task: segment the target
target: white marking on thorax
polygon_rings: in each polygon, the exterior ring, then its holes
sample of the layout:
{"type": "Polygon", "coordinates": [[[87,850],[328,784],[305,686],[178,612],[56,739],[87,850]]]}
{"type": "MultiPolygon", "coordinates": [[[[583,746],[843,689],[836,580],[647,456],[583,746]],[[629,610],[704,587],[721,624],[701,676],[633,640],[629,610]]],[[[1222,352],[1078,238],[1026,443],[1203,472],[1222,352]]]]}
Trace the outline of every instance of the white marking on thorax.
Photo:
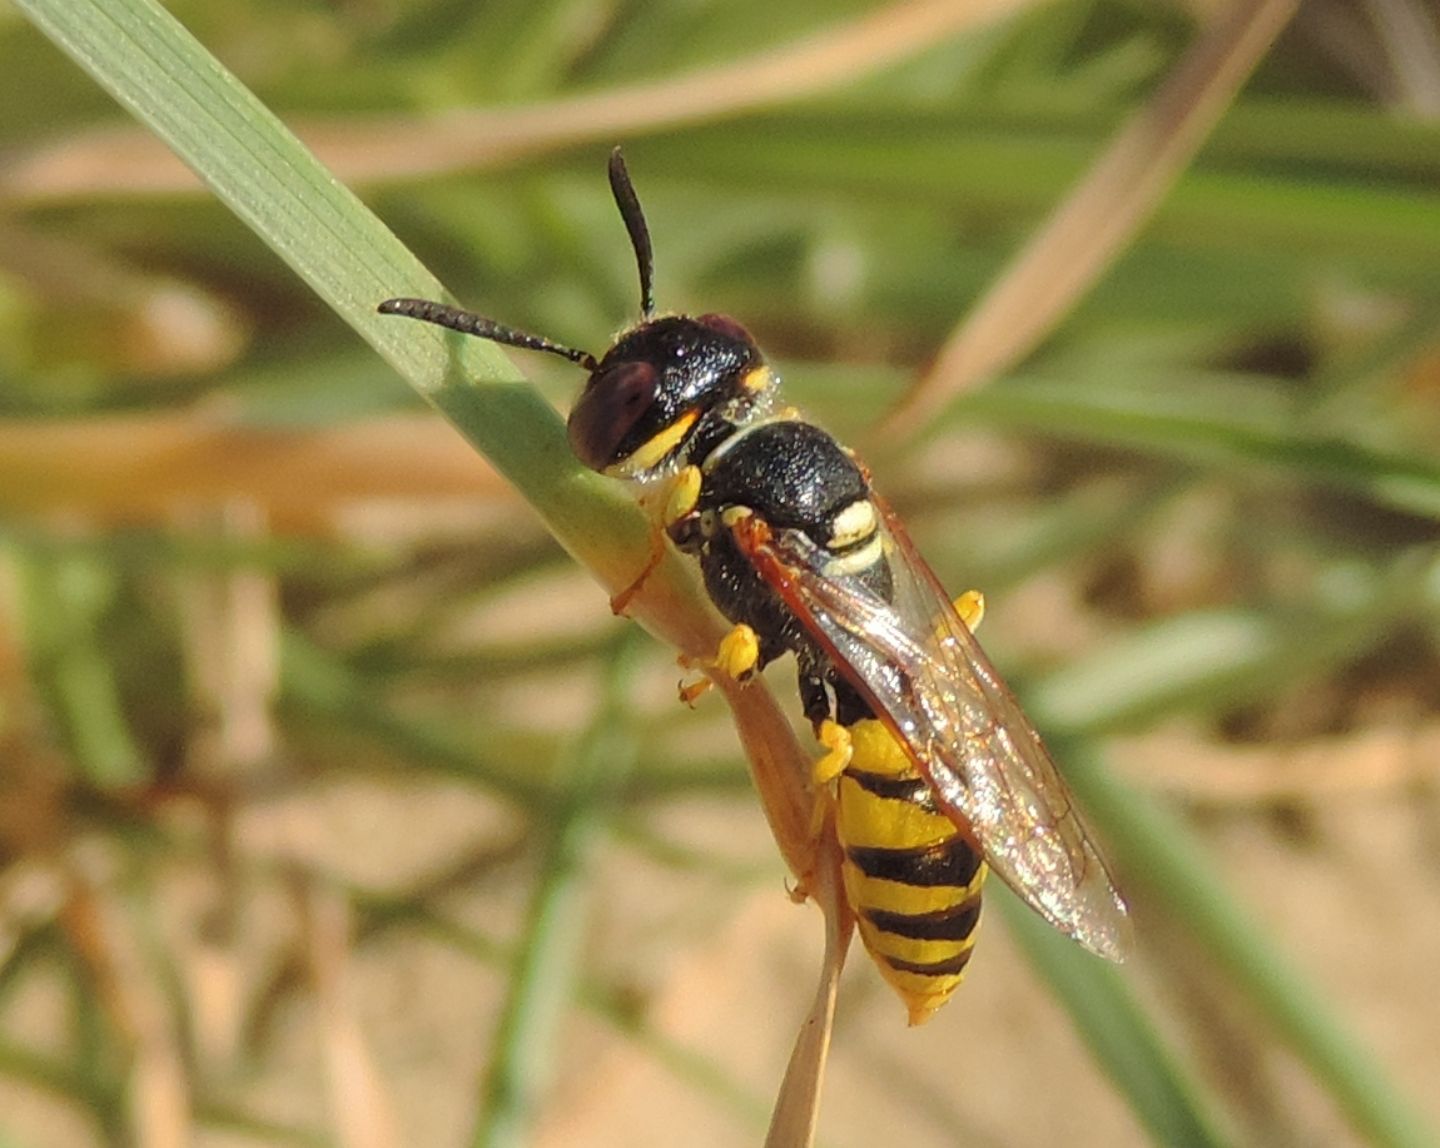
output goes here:
{"type": "Polygon", "coordinates": [[[823,572],[830,577],[862,574],[881,560],[884,554],[884,539],[877,531],[868,543],[854,550],[830,559],[823,565],[823,572]]]}
{"type": "Polygon", "coordinates": [[[861,498],[846,506],[835,516],[831,528],[831,536],[826,545],[832,550],[842,550],[868,539],[875,533],[878,525],[878,515],[872,502],[867,498],[861,498]]]}

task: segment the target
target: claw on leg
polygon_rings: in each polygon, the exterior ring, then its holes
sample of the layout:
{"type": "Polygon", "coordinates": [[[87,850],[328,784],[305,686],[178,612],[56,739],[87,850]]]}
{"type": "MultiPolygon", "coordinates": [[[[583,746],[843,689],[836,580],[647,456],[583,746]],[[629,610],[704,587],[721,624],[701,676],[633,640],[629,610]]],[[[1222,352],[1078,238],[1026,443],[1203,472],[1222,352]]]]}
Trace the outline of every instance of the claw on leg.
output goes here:
{"type": "Polygon", "coordinates": [[[711,688],[713,684],[710,678],[703,675],[689,682],[682,680],[679,685],[678,690],[679,700],[688,707],[693,707],[698,700],[711,688]]]}
{"type": "MultiPolygon", "coordinates": [[[[720,643],[714,656],[704,660],[682,659],[681,664],[687,668],[723,673],[736,681],[745,682],[757,671],[760,659],[760,646],[758,636],[750,626],[742,623],[733,627],[720,643]]],[[[682,682],[679,689],[680,700],[691,706],[713,685],[709,676],[703,676],[689,683],[682,682]]]]}
{"type": "Polygon", "coordinates": [[[652,532],[650,552],[646,562],[634,580],[626,587],[610,598],[611,611],[617,616],[626,616],[631,602],[643,587],[645,583],[664,557],[665,549],[665,539],[661,530],[657,529],[652,532]]]}

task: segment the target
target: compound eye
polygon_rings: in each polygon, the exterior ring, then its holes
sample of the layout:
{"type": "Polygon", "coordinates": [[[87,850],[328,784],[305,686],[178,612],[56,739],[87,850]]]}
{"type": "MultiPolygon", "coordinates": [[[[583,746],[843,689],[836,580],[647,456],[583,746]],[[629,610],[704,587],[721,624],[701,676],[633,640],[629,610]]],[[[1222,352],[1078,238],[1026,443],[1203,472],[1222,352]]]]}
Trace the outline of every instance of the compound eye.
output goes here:
{"type": "Polygon", "coordinates": [[[713,331],[748,345],[754,343],[747,330],[736,320],[726,315],[715,313],[708,313],[697,317],[697,322],[713,331]]]}
{"type": "Polygon", "coordinates": [[[659,379],[657,369],[647,361],[620,362],[599,373],[594,374],[569,414],[567,426],[571,448],[582,463],[594,470],[602,471],[620,460],[615,456],[621,443],[653,406],[659,379]]]}

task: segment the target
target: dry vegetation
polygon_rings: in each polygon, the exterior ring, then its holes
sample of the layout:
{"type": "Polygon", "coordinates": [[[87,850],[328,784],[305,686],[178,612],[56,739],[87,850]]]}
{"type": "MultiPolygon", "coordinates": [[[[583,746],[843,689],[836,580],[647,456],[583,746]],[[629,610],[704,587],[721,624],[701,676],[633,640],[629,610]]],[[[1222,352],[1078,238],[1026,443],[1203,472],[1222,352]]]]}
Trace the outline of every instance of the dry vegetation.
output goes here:
{"type": "MultiPolygon", "coordinates": [[[[861,954],[845,969],[817,1138],[819,1145],[1430,1144],[1440,1123],[1440,734],[1435,624],[1440,605],[1440,22],[1423,0],[1201,3],[632,3],[610,0],[171,4],[193,45],[141,0],[19,0],[0,20],[0,879],[0,1146],[740,1145],[761,1141],[822,966],[822,915],[791,905],[769,818],[794,863],[804,755],[762,689],[676,706],[674,646],[700,651],[715,632],[679,562],[636,607],[660,643],[610,617],[605,598],[642,560],[646,528],[622,497],[567,459],[552,409],[492,347],[455,345],[372,313],[381,297],[439,290],[370,209],[461,299],[504,320],[594,349],[633,315],[633,268],[602,177],[605,152],[622,141],[655,232],[661,307],[728,311],[747,321],[816,419],[857,444],[949,586],[987,591],[986,637],[1091,809],[1136,906],[1140,951],[1121,972],[1097,966],[996,891],[967,986],[936,1020],[916,1031],[861,954]],[[207,63],[208,50],[307,142],[339,185],[207,63]]],[[[562,405],[580,380],[554,363],[525,361],[542,393],[562,405]]],[[[793,693],[783,664],[769,674],[776,699],[793,693]]]]}

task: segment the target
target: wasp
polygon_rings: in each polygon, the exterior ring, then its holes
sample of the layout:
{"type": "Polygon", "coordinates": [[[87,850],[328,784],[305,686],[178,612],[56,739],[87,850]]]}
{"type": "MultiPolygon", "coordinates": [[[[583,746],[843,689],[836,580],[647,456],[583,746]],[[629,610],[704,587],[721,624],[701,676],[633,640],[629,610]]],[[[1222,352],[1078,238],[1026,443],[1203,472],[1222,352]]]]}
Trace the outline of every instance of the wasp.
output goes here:
{"type": "MultiPolygon", "coordinates": [[[[952,603],[853,453],[778,397],[779,378],[745,328],[725,314],[656,315],[650,231],[618,148],[609,163],[609,183],[639,265],[642,317],[600,357],[441,303],[409,298],[387,299],[378,309],[500,343],[562,356],[590,375],[567,420],[569,443],[586,467],[658,491],[661,526],[670,543],[697,559],[709,598],[733,625],[708,667],[744,681],[787,653],[795,657],[801,706],[821,748],[813,779],[831,808],[843,856],[843,883],[864,944],[907,1008],[912,1025],[928,1019],[956,991],[972,953],[984,879],[991,869],[1050,923],[1102,958],[1121,961],[1128,943],[1129,912],[1047,749],[972,634],[983,604],[973,591],[952,603]]],[[[693,701],[699,685],[681,692],[693,701]]]]}

